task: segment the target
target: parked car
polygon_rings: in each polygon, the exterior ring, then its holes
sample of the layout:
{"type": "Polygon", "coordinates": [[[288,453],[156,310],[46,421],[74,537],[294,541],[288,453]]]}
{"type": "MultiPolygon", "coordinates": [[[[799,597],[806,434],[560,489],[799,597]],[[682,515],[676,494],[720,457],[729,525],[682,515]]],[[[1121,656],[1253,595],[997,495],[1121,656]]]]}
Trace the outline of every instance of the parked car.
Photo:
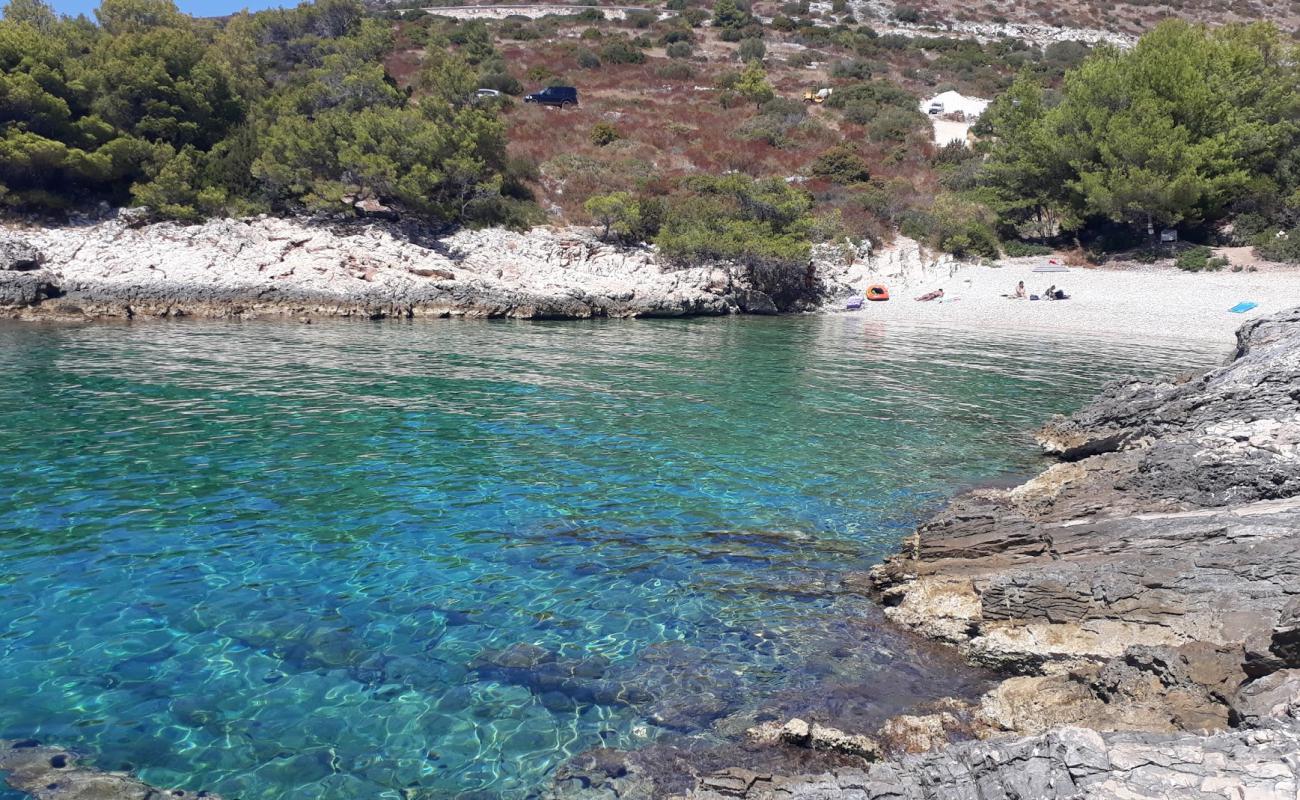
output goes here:
{"type": "Polygon", "coordinates": [[[475,97],[479,99],[489,99],[501,97],[501,92],[497,90],[488,88],[479,88],[476,92],[475,97]]]}
{"type": "Polygon", "coordinates": [[[935,101],[928,108],[928,114],[933,115],[938,115],[944,113],[944,103],[935,101]]]}
{"type": "Polygon", "coordinates": [[[538,92],[524,96],[524,102],[555,106],[562,108],[579,104],[576,87],[550,86],[538,92]]]}

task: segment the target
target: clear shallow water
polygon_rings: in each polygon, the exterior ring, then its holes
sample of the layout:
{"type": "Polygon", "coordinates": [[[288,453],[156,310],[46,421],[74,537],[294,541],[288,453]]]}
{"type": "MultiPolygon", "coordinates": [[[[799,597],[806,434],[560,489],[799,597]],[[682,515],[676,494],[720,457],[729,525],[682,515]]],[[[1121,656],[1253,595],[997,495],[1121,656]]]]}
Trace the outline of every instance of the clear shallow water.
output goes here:
{"type": "Polygon", "coordinates": [[[1035,465],[1026,432],[1052,413],[1071,410],[1109,378],[1210,365],[1221,353],[1142,344],[875,325],[860,317],[582,323],[191,323],[72,327],[0,326],[0,737],[35,737],[88,750],[105,768],[132,767],[153,782],[207,787],[233,798],[526,797],[564,758],[593,746],[634,747],[673,735],[707,739],[712,725],[734,728],[761,707],[814,702],[829,716],[869,715],[952,690],[944,660],[879,627],[877,612],[860,596],[826,591],[841,569],[865,568],[893,549],[914,521],[962,484],[1023,473],[1035,465]]]}

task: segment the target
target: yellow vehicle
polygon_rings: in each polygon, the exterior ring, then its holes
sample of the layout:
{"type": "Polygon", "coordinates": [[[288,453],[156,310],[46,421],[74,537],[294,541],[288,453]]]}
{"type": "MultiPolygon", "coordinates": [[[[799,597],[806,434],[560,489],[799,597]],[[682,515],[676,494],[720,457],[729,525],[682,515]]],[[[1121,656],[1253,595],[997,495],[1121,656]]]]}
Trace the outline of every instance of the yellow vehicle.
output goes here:
{"type": "Polygon", "coordinates": [[[811,89],[806,90],[804,97],[805,102],[820,104],[824,102],[833,92],[833,88],[821,88],[815,91],[811,89]]]}

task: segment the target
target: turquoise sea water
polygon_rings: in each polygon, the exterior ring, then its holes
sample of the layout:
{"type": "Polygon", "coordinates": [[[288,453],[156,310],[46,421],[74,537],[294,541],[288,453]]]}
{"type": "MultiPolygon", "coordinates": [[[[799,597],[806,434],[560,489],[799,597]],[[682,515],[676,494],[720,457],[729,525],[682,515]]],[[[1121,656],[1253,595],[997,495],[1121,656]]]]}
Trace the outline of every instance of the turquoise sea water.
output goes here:
{"type": "Polygon", "coordinates": [[[592,746],[635,747],[668,737],[707,741],[769,707],[814,702],[822,716],[869,716],[952,691],[944,660],[879,627],[879,613],[859,595],[825,591],[844,569],[864,569],[894,548],[916,519],[962,485],[1020,475],[1036,466],[1027,432],[1051,413],[1070,411],[1109,378],[1210,365],[1219,351],[1166,345],[874,325],[863,316],[569,323],[162,323],[68,327],[0,325],[0,738],[31,737],[80,748],[106,768],[131,767],[153,782],[207,788],[235,798],[527,797],[565,758],[592,746]]]}

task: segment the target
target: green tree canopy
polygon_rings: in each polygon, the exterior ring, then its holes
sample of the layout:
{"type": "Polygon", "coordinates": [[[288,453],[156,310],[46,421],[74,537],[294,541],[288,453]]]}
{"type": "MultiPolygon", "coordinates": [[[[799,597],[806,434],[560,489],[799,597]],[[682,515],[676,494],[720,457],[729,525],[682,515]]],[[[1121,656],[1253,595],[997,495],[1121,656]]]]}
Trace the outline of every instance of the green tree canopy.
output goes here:
{"type": "Polygon", "coordinates": [[[1066,77],[1060,103],[1049,109],[1040,91],[1023,76],[989,111],[989,126],[995,138],[983,179],[1009,220],[1022,222],[1029,213],[1054,212],[1073,228],[1095,217],[1142,227],[1220,219],[1232,203],[1253,191],[1286,191],[1271,175],[1297,142],[1297,109],[1300,105],[1294,54],[1274,26],[1263,24],[1212,29],[1171,20],[1157,27],[1128,52],[1102,48],[1066,77]]]}
{"type": "Polygon", "coordinates": [[[478,79],[472,61],[486,63],[497,57],[481,24],[455,28],[456,47],[433,47],[410,92],[399,88],[382,63],[394,40],[390,24],[367,16],[359,0],[320,0],[290,9],[238,14],[223,23],[192,20],[168,0],[102,0],[97,21],[60,19],[40,0],[9,0],[0,27],[0,203],[25,209],[54,210],[101,200],[145,204],[161,215],[189,219],[221,212],[304,208],[339,210],[366,198],[434,219],[459,221],[497,214],[503,206],[504,128],[491,109],[471,103],[478,79]]]}

